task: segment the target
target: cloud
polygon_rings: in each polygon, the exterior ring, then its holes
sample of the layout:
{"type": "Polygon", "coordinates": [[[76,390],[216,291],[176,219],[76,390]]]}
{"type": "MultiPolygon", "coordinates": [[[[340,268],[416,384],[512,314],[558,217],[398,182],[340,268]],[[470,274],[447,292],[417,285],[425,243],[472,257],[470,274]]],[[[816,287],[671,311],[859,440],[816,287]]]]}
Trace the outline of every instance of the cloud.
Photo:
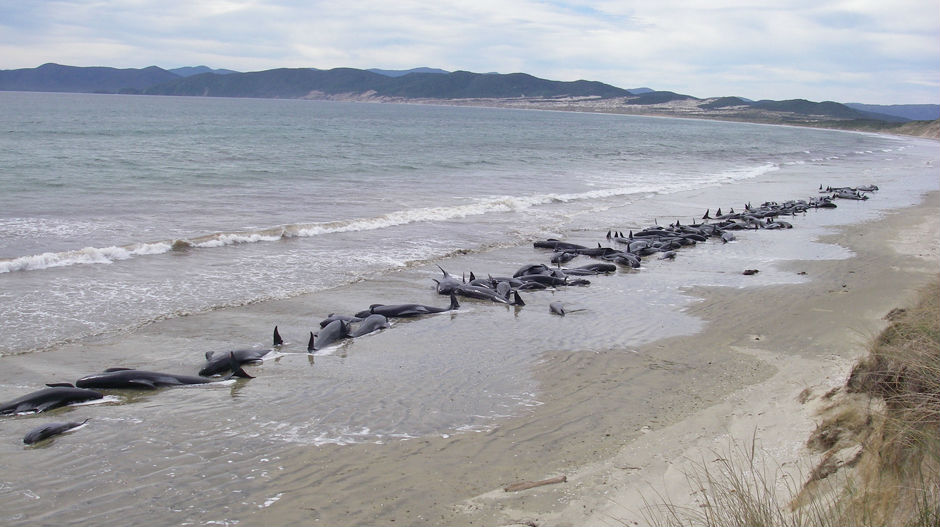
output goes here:
{"type": "Polygon", "coordinates": [[[119,67],[207,65],[247,71],[283,67],[359,67],[406,68],[426,66],[477,71],[524,72],[557,80],[593,79],[625,87],[644,85],[697,95],[735,93],[757,99],[786,92],[790,98],[841,99],[863,88],[850,83],[877,80],[882,86],[882,99],[905,100],[926,96],[940,72],[940,6],[920,0],[871,1],[865,0],[788,0],[772,3],[718,0],[699,5],[677,0],[641,1],[603,0],[436,1],[401,0],[395,3],[355,0],[344,2],[217,0],[194,2],[178,0],[123,0],[24,2],[2,1],[5,15],[0,24],[0,48],[6,61],[0,67],[31,67],[50,61],[80,65],[109,65],[119,67]]]}

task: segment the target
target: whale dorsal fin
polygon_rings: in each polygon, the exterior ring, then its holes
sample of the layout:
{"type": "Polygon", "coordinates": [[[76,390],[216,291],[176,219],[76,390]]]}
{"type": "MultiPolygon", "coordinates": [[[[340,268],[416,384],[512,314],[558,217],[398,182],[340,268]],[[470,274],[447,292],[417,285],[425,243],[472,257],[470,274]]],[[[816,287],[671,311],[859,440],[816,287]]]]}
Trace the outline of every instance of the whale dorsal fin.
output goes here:
{"type": "Polygon", "coordinates": [[[207,361],[212,359],[212,357],[214,353],[213,351],[208,351],[205,353],[205,357],[207,361]]]}
{"type": "Polygon", "coordinates": [[[275,326],[273,334],[273,345],[275,346],[279,346],[283,344],[283,340],[279,334],[277,325],[275,326]]]}
{"type": "Polygon", "coordinates": [[[516,306],[522,306],[526,305],[516,290],[513,290],[514,299],[513,300],[512,304],[516,306]]]}

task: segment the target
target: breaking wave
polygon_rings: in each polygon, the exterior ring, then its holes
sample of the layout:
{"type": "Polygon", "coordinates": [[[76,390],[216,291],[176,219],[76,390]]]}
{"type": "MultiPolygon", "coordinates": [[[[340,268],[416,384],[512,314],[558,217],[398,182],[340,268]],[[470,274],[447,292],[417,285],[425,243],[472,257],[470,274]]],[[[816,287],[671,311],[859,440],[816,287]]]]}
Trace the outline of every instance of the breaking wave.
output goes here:
{"type": "Polygon", "coordinates": [[[711,181],[674,182],[669,184],[655,183],[566,194],[550,193],[527,196],[499,196],[475,199],[471,202],[457,205],[400,210],[373,217],[325,222],[282,225],[258,229],[215,233],[187,239],[177,239],[110,247],[87,247],[76,250],[45,253],[0,260],[0,273],[38,270],[88,264],[108,264],[140,256],[164,254],[170,251],[217,248],[235,245],[277,241],[285,239],[311,237],[335,233],[375,230],[420,222],[447,221],[493,213],[518,212],[543,205],[602,199],[641,193],[667,194],[709,185],[756,177],[779,168],[772,163],[761,166],[730,170],[713,176],[711,181]]]}

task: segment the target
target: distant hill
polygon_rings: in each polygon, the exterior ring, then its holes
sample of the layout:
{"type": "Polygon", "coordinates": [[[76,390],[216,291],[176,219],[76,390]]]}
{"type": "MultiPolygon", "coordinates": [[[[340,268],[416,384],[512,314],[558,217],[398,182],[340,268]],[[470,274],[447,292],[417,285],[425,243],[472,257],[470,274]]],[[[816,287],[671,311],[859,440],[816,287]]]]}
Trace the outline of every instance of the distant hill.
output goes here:
{"type": "Polygon", "coordinates": [[[856,103],[845,103],[848,107],[862,111],[897,116],[912,120],[933,120],[940,119],[940,105],[934,104],[887,105],[875,105],[856,103]]]}
{"type": "Polygon", "coordinates": [[[700,108],[709,110],[722,109],[736,107],[750,107],[752,101],[736,96],[730,96],[726,97],[720,97],[700,105],[700,108]]]}
{"type": "Polygon", "coordinates": [[[181,77],[185,77],[205,73],[226,74],[239,73],[236,71],[225,69],[213,69],[201,64],[200,66],[191,67],[181,67],[167,70],[181,77]]]}
{"type": "Polygon", "coordinates": [[[779,101],[763,100],[751,103],[752,107],[764,110],[787,112],[805,115],[823,115],[843,119],[873,119],[891,122],[903,122],[909,119],[892,116],[860,111],[839,103],[830,101],[814,102],[802,99],[779,101]]]}
{"type": "Polygon", "coordinates": [[[373,68],[366,70],[371,72],[390,77],[398,77],[413,73],[423,73],[446,74],[451,72],[437,68],[421,67],[405,70],[389,70],[373,68]]]}
{"type": "Polygon", "coordinates": [[[896,123],[909,121],[907,118],[858,110],[833,101],[814,102],[803,99],[777,101],[769,100],[753,101],[743,98],[742,97],[721,97],[708,100],[699,105],[699,109],[716,111],[721,110],[729,111],[734,110],[741,112],[754,111],[769,112],[808,117],[816,116],[844,120],[875,120],[896,123]]]}
{"type": "MultiPolygon", "coordinates": [[[[610,112],[640,115],[669,115],[769,123],[784,123],[846,128],[882,129],[893,128],[912,119],[931,119],[940,114],[940,105],[846,105],[830,101],[816,102],[800,99],[780,101],[766,100],[757,101],[731,96],[702,99],[669,91],[657,91],[646,87],[627,90],[596,81],[552,81],[521,73],[476,73],[465,71],[449,72],[434,68],[416,68],[408,70],[284,68],[245,73],[199,66],[166,70],[153,66],[141,69],[66,66],[49,63],[33,69],[0,70],[0,90],[82,92],[228,97],[360,100],[391,102],[426,102],[449,101],[455,104],[572,111],[610,112]]],[[[925,133],[933,133],[935,126],[925,133]]]]}
{"type": "Polygon", "coordinates": [[[178,75],[154,66],[141,69],[118,69],[107,67],[77,67],[48,63],[36,68],[11,70],[0,70],[0,90],[9,91],[75,92],[102,93],[138,92],[156,84],[164,83],[179,79],[178,75]]]}
{"type": "Polygon", "coordinates": [[[147,89],[146,94],[173,95],[296,98],[311,95],[369,94],[380,97],[454,99],[475,98],[546,97],[578,96],[613,97],[631,95],[626,90],[598,82],[584,81],[565,82],[545,80],[524,73],[502,74],[481,74],[462,71],[447,73],[413,73],[392,77],[369,71],[347,68],[320,70],[302,69],[279,69],[256,72],[224,75],[204,74],[175,79],[147,89]]]}
{"type": "Polygon", "coordinates": [[[654,105],[678,101],[691,100],[698,100],[697,98],[687,95],[680,94],[669,91],[647,91],[637,94],[634,92],[630,93],[635,96],[627,100],[627,104],[644,105],[654,105]]]}

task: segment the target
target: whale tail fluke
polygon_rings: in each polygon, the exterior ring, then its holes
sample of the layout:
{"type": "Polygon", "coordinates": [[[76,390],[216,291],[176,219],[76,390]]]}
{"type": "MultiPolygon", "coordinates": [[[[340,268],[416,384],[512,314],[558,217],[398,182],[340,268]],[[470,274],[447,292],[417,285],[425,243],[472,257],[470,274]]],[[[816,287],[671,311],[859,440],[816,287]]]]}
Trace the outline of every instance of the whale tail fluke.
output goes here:
{"type": "Polygon", "coordinates": [[[282,345],[283,341],[280,335],[279,336],[278,328],[279,327],[275,326],[273,334],[273,346],[277,347],[282,345]]]}

